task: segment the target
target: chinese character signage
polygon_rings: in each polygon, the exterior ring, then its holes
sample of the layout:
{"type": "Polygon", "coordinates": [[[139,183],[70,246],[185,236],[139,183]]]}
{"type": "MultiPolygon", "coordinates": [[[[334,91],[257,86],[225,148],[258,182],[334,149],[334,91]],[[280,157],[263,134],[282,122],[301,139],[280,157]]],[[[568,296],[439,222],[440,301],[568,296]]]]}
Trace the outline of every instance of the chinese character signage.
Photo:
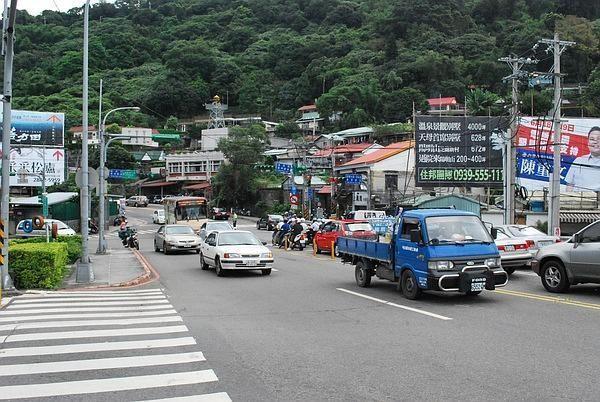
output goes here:
{"type": "MultiPolygon", "coordinates": [[[[600,191],[600,119],[580,119],[561,119],[561,135],[559,141],[561,153],[561,183],[566,191],[600,191]]],[[[549,186],[549,180],[553,165],[553,123],[550,118],[522,117],[519,121],[516,141],[517,151],[517,176],[521,185],[531,190],[538,190],[549,186]]]]}
{"type": "Polygon", "coordinates": [[[477,187],[501,187],[503,182],[502,145],[508,137],[507,131],[509,124],[508,118],[500,117],[476,117],[472,116],[464,117],[416,116],[416,186],[423,187],[464,186],[477,187]]]}
{"type": "MultiPolygon", "coordinates": [[[[18,145],[27,146],[55,146],[59,147],[64,145],[64,113],[37,112],[31,111],[13,110],[11,116],[11,145],[18,146],[18,145]]],[[[2,126],[0,123],[0,135],[2,132],[2,126]]],[[[0,113],[0,121],[1,119],[1,111],[0,113]]]]}
{"type": "Polygon", "coordinates": [[[110,169],[108,178],[111,179],[119,179],[132,180],[137,179],[138,176],[136,171],[134,170],[111,169],[110,169]]]}
{"type": "Polygon", "coordinates": [[[275,170],[280,173],[288,174],[292,172],[292,165],[288,164],[279,163],[275,163],[275,170]]]}
{"type": "Polygon", "coordinates": [[[10,154],[10,185],[22,187],[42,187],[44,178],[47,187],[65,182],[65,153],[63,148],[46,149],[38,148],[30,148],[12,147],[10,154]]]}
{"type": "Polygon", "coordinates": [[[346,174],[345,177],[345,183],[348,184],[360,184],[362,180],[362,175],[358,174],[346,174]]]}

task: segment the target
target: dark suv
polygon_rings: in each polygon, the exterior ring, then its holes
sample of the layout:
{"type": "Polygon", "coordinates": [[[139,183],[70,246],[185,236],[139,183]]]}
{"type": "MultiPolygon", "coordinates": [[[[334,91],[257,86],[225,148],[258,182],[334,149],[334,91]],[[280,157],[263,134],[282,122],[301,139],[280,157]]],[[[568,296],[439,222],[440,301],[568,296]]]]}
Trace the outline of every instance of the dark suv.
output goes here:
{"type": "Polygon", "coordinates": [[[257,222],[257,228],[258,230],[263,229],[270,231],[274,230],[278,223],[283,220],[283,216],[274,214],[270,214],[260,218],[257,222]]]}

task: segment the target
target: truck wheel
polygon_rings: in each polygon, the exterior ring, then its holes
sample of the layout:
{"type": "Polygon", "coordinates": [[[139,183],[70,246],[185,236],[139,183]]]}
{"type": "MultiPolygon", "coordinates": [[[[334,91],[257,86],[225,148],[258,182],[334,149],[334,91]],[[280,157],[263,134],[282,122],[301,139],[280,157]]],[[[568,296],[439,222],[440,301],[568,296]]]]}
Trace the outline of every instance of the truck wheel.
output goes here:
{"type": "Polygon", "coordinates": [[[401,280],[401,286],[403,295],[408,299],[413,300],[418,299],[421,295],[421,289],[419,289],[418,284],[416,278],[412,272],[407,269],[402,273],[401,280]]]}
{"type": "Polygon", "coordinates": [[[517,267],[503,267],[504,271],[510,276],[511,275],[515,272],[516,268],[517,267]]]}
{"type": "Polygon", "coordinates": [[[363,261],[358,261],[358,262],[355,268],[355,278],[356,282],[359,287],[369,287],[371,282],[371,276],[367,270],[363,261]]]}
{"type": "Polygon", "coordinates": [[[541,275],[542,284],[548,292],[561,293],[568,291],[570,284],[564,267],[562,263],[556,260],[552,260],[545,263],[542,268],[541,275]]]}

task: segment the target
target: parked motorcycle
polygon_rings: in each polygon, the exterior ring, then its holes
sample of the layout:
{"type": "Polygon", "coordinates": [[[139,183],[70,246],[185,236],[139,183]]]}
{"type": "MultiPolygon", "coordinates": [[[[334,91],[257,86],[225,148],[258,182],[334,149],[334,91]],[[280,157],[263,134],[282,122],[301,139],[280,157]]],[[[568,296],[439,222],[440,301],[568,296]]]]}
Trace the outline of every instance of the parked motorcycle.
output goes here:
{"type": "Polygon", "coordinates": [[[137,230],[133,228],[132,228],[129,236],[127,240],[127,246],[132,249],[134,248],[138,250],[139,250],[139,243],[138,239],[137,230]]]}
{"type": "Polygon", "coordinates": [[[291,232],[287,232],[283,237],[279,245],[279,248],[283,248],[287,246],[291,250],[297,249],[301,252],[306,246],[306,235],[304,232],[297,234],[292,240],[291,236],[292,236],[291,232]]]}
{"type": "Polygon", "coordinates": [[[94,220],[90,219],[88,221],[88,226],[89,234],[98,234],[99,230],[98,226],[95,222],[94,220]]]}

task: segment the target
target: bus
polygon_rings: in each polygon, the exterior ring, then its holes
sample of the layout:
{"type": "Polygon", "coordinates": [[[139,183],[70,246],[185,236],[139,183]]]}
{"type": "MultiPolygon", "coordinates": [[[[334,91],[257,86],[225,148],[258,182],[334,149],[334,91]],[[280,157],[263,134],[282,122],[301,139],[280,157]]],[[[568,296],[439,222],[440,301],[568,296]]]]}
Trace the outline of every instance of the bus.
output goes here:
{"type": "Polygon", "coordinates": [[[207,209],[207,200],[203,197],[198,197],[189,196],[185,197],[169,197],[164,199],[163,203],[165,214],[165,224],[186,224],[190,226],[196,231],[200,230],[201,225],[208,220],[207,209]]]}

